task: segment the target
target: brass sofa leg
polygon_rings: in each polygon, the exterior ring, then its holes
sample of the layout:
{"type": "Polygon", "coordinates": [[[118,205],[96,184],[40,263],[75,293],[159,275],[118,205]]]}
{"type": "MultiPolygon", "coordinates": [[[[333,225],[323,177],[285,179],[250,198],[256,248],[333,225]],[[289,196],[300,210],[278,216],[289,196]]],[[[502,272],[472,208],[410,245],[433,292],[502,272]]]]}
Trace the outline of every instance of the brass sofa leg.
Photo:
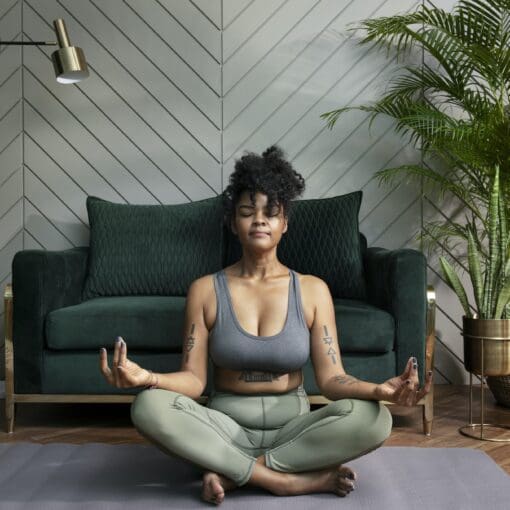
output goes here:
{"type": "Polygon", "coordinates": [[[4,295],[5,345],[5,404],[6,426],[6,432],[11,434],[14,430],[15,407],[14,390],[14,371],[13,348],[12,335],[13,313],[13,300],[12,285],[8,284],[5,289],[4,295]]]}
{"type": "Polygon", "coordinates": [[[434,412],[433,413],[434,388],[432,387],[431,391],[425,396],[425,400],[423,408],[423,425],[424,433],[427,437],[431,435],[432,427],[434,412]]]}
{"type": "MultiPolygon", "coordinates": [[[[434,366],[435,336],[435,317],[436,297],[434,287],[431,285],[427,285],[427,302],[426,325],[426,339],[425,354],[426,372],[433,370],[434,366]]],[[[434,413],[433,409],[434,403],[434,386],[433,383],[430,391],[425,397],[423,411],[423,427],[425,435],[430,436],[432,429],[432,424],[434,413]]]]}

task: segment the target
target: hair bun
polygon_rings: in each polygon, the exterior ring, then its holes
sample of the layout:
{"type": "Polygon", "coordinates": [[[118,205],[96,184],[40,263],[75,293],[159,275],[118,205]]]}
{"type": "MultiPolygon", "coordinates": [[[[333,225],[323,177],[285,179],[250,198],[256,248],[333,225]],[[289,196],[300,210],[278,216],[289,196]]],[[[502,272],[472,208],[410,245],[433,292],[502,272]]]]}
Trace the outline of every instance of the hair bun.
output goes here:
{"type": "Polygon", "coordinates": [[[268,148],[262,153],[262,157],[267,160],[268,159],[283,159],[284,155],[283,151],[277,146],[273,145],[268,148]]]}

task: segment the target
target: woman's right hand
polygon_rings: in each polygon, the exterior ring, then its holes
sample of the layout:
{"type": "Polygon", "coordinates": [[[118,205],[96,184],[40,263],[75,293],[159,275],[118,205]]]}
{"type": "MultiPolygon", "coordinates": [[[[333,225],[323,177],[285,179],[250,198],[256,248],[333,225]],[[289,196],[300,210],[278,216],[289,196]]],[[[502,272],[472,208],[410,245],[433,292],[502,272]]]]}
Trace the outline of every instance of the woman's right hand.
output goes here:
{"type": "Polygon", "coordinates": [[[107,352],[105,348],[101,348],[100,353],[100,370],[108,383],[118,388],[128,388],[140,386],[145,386],[151,383],[151,374],[148,370],[144,369],[134,362],[127,359],[127,346],[122,337],[119,337],[115,343],[112,369],[109,368],[107,358],[107,352]]]}

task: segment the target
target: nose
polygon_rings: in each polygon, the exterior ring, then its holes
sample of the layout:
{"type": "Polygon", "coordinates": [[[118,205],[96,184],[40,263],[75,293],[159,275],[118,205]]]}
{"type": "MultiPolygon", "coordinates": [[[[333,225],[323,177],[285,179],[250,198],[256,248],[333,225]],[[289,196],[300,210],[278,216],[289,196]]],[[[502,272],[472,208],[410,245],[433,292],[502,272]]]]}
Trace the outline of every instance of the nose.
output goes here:
{"type": "Polygon", "coordinates": [[[255,214],[254,218],[254,222],[256,225],[261,224],[265,224],[265,219],[263,211],[257,211],[255,214]]]}

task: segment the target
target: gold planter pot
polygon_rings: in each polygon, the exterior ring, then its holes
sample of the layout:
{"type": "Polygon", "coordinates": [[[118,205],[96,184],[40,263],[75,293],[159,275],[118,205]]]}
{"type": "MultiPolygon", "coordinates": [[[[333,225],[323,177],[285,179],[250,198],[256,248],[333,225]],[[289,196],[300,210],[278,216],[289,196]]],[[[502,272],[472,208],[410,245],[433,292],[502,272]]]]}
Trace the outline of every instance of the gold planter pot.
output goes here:
{"type": "Polygon", "coordinates": [[[489,441],[508,442],[510,439],[488,438],[485,434],[486,429],[510,429],[507,425],[484,423],[485,409],[485,402],[484,393],[486,376],[503,376],[510,375],[510,319],[487,319],[469,318],[463,315],[463,329],[462,334],[464,338],[464,366],[470,373],[469,425],[460,427],[459,431],[466,436],[489,441]],[[480,424],[473,423],[473,374],[479,375],[481,379],[481,415],[480,424]],[[474,432],[479,429],[478,435],[474,432]]]}

